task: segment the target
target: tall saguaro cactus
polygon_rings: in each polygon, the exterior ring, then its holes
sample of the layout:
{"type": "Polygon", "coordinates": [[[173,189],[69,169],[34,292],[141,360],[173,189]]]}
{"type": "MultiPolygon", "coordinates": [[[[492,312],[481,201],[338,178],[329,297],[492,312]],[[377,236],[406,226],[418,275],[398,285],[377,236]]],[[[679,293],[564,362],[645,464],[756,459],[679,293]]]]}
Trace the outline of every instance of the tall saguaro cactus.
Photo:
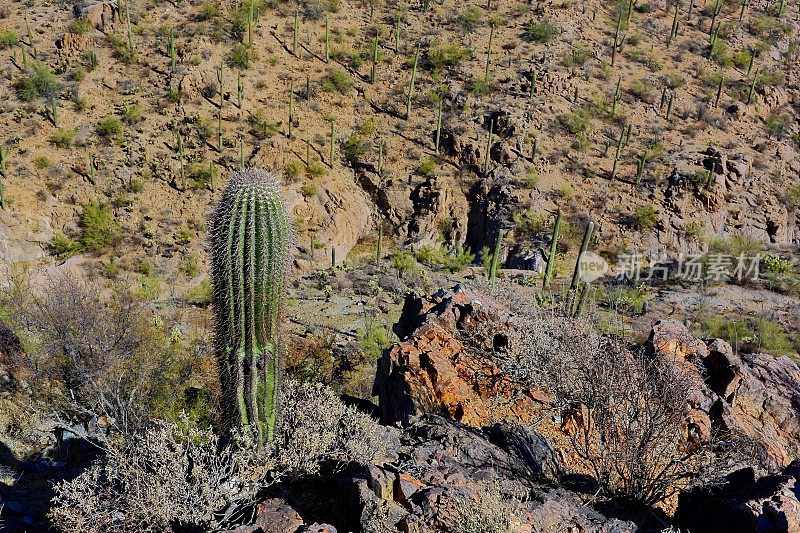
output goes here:
{"type": "Polygon", "coordinates": [[[224,411],[230,425],[240,425],[253,430],[262,443],[271,441],[275,435],[283,342],[280,332],[280,325],[285,278],[289,263],[292,226],[276,178],[264,169],[248,169],[234,172],[214,212],[209,238],[211,247],[215,341],[215,351],[220,369],[224,411]]]}

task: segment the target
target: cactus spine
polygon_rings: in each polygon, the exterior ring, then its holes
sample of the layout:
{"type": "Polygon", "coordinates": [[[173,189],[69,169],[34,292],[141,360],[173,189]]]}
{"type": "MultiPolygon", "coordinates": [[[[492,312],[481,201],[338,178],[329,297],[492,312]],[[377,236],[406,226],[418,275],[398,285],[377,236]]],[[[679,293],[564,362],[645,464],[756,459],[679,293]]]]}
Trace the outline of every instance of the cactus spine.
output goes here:
{"type": "Polygon", "coordinates": [[[214,212],[210,233],[215,339],[215,352],[221,372],[224,410],[229,426],[238,425],[251,429],[261,442],[271,442],[275,436],[283,343],[280,333],[280,323],[285,279],[290,259],[289,249],[292,238],[292,230],[287,209],[282,198],[280,188],[274,176],[264,169],[249,169],[233,173],[214,212]]]}

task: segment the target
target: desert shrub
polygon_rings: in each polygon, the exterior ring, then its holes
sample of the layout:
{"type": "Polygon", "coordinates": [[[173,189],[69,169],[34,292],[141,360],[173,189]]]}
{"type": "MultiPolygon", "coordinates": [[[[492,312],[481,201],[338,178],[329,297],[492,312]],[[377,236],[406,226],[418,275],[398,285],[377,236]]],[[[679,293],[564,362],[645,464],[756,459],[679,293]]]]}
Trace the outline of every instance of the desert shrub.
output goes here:
{"type": "Polygon", "coordinates": [[[581,133],[587,129],[591,118],[590,114],[584,110],[580,111],[571,111],[560,116],[559,120],[566,130],[573,134],[581,133]]]}
{"type": "Polygon", "coordinates": [[[668,73],[664,76],[664,82],[667,87],[671,89],[677,89],[681,87],[685,84],[685,78],[680,74],[676,72],[668,73]]]}
{"type": "Polygon", "coordinates": [[[514,231],[519,238],[531,238],[544,230],[544,222],[543,218],[539,212],[531,208],[523,212],[514,213],[513,219],[516,226],[514,231]]]}
{"type": "Polygon", "coordinates": [[[312,183],[307,183],[301,186],[300,193],[305,198],[309,198],[317,195],[317,191],[316,186],[312,183]]]}
{"type": "Polygon", "coordinates": [[[57,257],[65,257],[77,252],[81,249],[80,243],[68,237],[61,233],[56,233],[53,238],[50,245],[51,251],[52,254],[57,257]]]}
{"type": "Polygon", "coordinates": [[[88,20],[81,18],[77,18],[72,21],[69,26],[69,31],[76,34],[84,34],[92,29],[92,23],[88,20]]]}
{"type": "Polygon", "coordinates": [[[456,18],[457,23],[467,30],[472,31],[480,23],[484,15],[484,10],[477,6],[473,5],[469,5],[460,11],[456,18]]]}
{"type": "Polygon", "coordinates": [[[231,68],[248,69],[250,66],[253,54],[252,50],[246,45],[242,43],[236,43],[227,55],[226,60],[228,64],[231,68]]]}
{"type": "Polygon", "coordinates": [[[645,102],[652,103],[655,90],[655,86],[651,81],[644,78],[633,80],[628,90],[637,99],[645,102]]]}
{"type": "Polygon", "coordinates": [[[475,255],[466,250],[459,249],[452,253],[440,246],[423,245],[418,248],[415,253],[415,257],[417,261],[430,267],[444,269],[451,272],[457,272],[461,271],[472,263],[475,259],[475,255]]]}
{"type": "Polygon", "coordinates": [[[486,484],[472,494],[460,494],[455,497],[455,518],[454,523],[459,531],[467,531],[471,533],[512,533],[518,531],[521,522],[513,511],[509,501],[504,498],[498,486],[486,484]]]}
{"type": "Polygon", "coordinates": [[[791,209],[796,209],[800,208],[800,184],[788,186],[785,193],[785,202],[787,206],[791,209]]]}
{"type": "Polygon", "coordinates": [[[659,222],[659,217],[657,212],[654,207],[650,205],[637,207],[634,211],[631,221],[632,228],[642,231],[646,231],[651,229],[659,222]]]}
{"type": "Polygon", "coordinates": [[[353,81],[349,74],[342,68],[335,67],[330,70],[322,82],[322,87],[323,91],[330,92],[337,91],[342,94],[347,94],[353,86],[353,81]]]}
{"type": "Polygon", "coordinates": [[[436,40],[428,49],[427,56],[428,61],[433,68],[440,69],[443,67],[452,67],[457,65],[471,56],[470,51],[466,48],[452,42],[444,43],[436,40]]]}
{"type": "Polygon", "coordinates": [[[359,163],[361,158],[369,151],[370,144],[366,141],[356,132],[352,132],[342,141],[342,151],[344,159],[351,165],[355,165],[359,163]]]}
{"type": "Polygon", "coordinates": [[[209,429],[197,429],[186,423],[174,424],[158,422],[145,431],[128,438],[108,441],[106,456],[76,478],[56,485],[54,503],[50,517],[57,526],[68,532],[119,529],[134,531],[169,531],[175,524],[194,529],[219,530],[239,519],[242,507],[254,502],[260,490],[285,479],[316,474],[331,461],[335,467],[355,462],[367,463],[385,451],[385,438],[379,425],[368,416],[342,403],[332,390],[324,386],[287,381],[282,389],[281,403],[283,416],[279,418],[275,445],[258,447],[248,435],[237,435],[226,445],[209,429]]]}
{"type": "Polygon", "coordinates": [[[114,217],[113,213],[108,205],[99,203],[97,200],[91,200],[84,208],[80,222],[82,233],[80,240],[82,247],[89,250],[99,250],[113,242],[119,234],[120,228],[114,217]]]}
{"type": "Polygon", "coordinates": [[[436,162],[433,158],[429,157],[423,157],[419,162],[415,170],[421,176],[426,177],[433,173],[436,169],[436,162]]]}
{"type": "Polygon", "coordinates": [[[292,183],[297,182],[300,178],[301,173],[303,172],[304,168],[303,164],[299,161],[292,161],[287,164],[284,171],[286,176],[287,182],[292,183]]]}
{"type": "Polygon", "coordinates": [[[113,50],[114,56],[122,62],[126,64],[132,64],[136,62],[136,55],[135,51],[130,49],[127,42],[127,39],[121,35],[116,33],[111,33],[106,36],[107,41],[113,50]]]}
{"type": "Polygon", "coordinates": [[[221,8],[219,3],[212,0],[205,0],[200,6],[200,8],[196,16],[199,21],[206,21],[211,20],[217,17],[221,12],[221,8]]]}
{"type": "Polygon", "coordinates": [[[711,48],[711,57],[720,67],[729,67],[733,64],[733,60],[729,53],[728,45],[719,37],[714,43],[714,44],[711,48]]]}
{"type": "Polygon", "coordinates": [[[304,11],[307,17],[312,20],[317,20],[327,13],[337,13],[341,8],[341,0],[302,0],[302,4],[304,8],[304,11]]]}
{"type": "Polygon", "coordinates": [[[415,270],[418,266],[414,255],[406,251],[398,250],[393,253],[391,257],[392,264],[397,271],[399,276],[402,277],[405,272],[415,270]]]}
{"type": "Polygon", "coordinates": [[[557,33],[557,28],[548,22],[542,22],[532,21],[526,31],[526,37],[533,42],[542,44],[550,42],[557,33]]]}
{"type": "Polygon", "coordinates": [[[715,254],[721,254],[737,258],[741,256],[751,257],[763,251],[764,247],[762,243],[750,237],[741,235],[732,235],[730,236],[715,236],[711,237],[708,244],[710,253],[715,254]]]}
{"type": "Polygon", "coordinates": [[[73,130],[58,128],[52,135],[50,139],[51,144],[57,147],[62,148],[68,148],[70,147],[75,136],[75,131],[73,130]]]}
{"type": "Polygon", "coordinates": [[[588,472],[599,485],[599,495],[612,498],[620,497],[650,504],[665,500],[677,489],[712,475],[719,466],[711,452],[712,443],[698,443],[688,449],[684,444],[686,439],[684,421],[693,377],[670,358],[630,352],[624,342],[596,334],[590,321],[564,318],[546,310],[537,312],[532,304],[512,295],[510,299],[522,314],[511,331],[508,353],[500,359],[501,365],[516,379],[529,386],[545,387],[553,396],[555,409],[569,427],[568,420],[574,423],[573,429],[567,431],[568,450],[583,461],[588,472]]]}
{"type": "Polygon", "coordinates": [[[748,49],[743,49],[733,54],[732,61],[735,66],[740,69],[746,69],[749,65],[753,55],[752,51],[748,49]]]}
{"type": "Polygon", "coordinates": [[[122,115],[122,120],[127,124],[131,125],[139,123],[144,120],[144,113],[141,107],[138,103],[131,103],[123,106],[122,115]]]}
{"type": "Polygon", "coordinates": [[[19,37],[17,33],[13,30],[9,29],[5,29],[0,32],[0,49],[5,49],[10,48],[16,46],[19,42],[19,37]]]}
{"type": "Polygon", "coordinates": [[[120,120],[116,116],[110,115],[99,121],[96,130],[98,135],[105,137],[112,137],[119,133],[121,126],[120,120]]]}
{"type": "Polygon", "coordinates": [[[45,66],[37,63],[32,68],[27,75],[15,81],[14,86],[17,96],[24,101],[31,101],[41,97],[53,98],[57,97],[59,90],[59,85],[57,77],[45,66]]]}
{"type": "Polygon", "coordinates": [[[255,137],[260,140],[271,138],[277,133],[278,129],[277,125],[273,122],[269,120],[267,113],[264,109],[260,108],[253,112],[248,119],[248,122],[250,126],[250,133],[255,137]]]}

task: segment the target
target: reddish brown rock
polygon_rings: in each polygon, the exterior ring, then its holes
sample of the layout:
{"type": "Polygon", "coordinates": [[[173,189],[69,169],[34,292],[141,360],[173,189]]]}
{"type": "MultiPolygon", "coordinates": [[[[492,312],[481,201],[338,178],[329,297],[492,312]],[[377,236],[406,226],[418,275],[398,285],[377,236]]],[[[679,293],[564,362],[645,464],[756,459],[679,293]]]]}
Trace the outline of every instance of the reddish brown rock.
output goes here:
{"type": "Polygon", "coordinates": [[[484,427],[507,418],[525,422],[533,416],[543,396],[536,391],[524,390],[510,380],[492,360],[469,349],[455,336],[459,330],[471,330],[473,341],[490,349],[494,344],[506,342],[503,330],[507,331],[509,313],[495,302],[457,288],[453,291],[439,293],[429,298],[413,298],[407,301],[397,332],[403,339],[406,327],[410,334],[406,340],[391,347],[379,361],[374,390],[379,399],[383,422],[388,423],[402,422],[407,425],[414,417],[427,413],[443,414],[452,419],[471,426],[484,427]]]}
{"type": "Polygon", "coordinates": [[[300,527],[304,525],[304,521],[300,516],[287,502],[280,498],[272,498],[259,503],[256,509],[256,520],[254,525],[261,528],[264,532],[287,533],[295,533],[300,527]]]}

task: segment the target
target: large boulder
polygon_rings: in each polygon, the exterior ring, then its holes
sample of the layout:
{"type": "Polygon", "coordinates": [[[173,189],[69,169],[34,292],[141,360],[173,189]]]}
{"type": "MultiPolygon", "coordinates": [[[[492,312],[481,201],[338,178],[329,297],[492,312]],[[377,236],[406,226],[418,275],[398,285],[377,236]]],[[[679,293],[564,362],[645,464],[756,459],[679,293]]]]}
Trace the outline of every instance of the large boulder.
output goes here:
{"type": "Polygon", "coordinates": [[[701,531],[705,533],[790,533],[800,531],[800,461],[794,461],[780,473],[756,479],[751,469],[742,470],[729,475],[724,485],[710,488],[699,488],[680,495],[676,518],[681,526],[691,531],[701,531]]]}
{"type": "Polygon", "coordinates": [[[459,331],[470,330],[470,342],[480,344],[483,349],[501,349],[507,344],[508,310],[486,297],[458,287],[450,291],[441,291],[430,297],[410,297],[406,301],[400,321],[394,330],[404,340],[385,352],[379,361],[373,393],[379,397],[382,421],[388,424],[400,422],[406,425],[422,414],[440,414],[470,426],[485,427],[509,418],[523,422],[528,422],[547,398],[542,392],[520,388],[489,358],[479,350],[470,350],[459,337],[459,331]]]}
{"type": "Polygon", "coordinates": [[[690,402],[697,410],[698,415],[709,419],[712,431],[743,436],[755,443],[762,453],[767,465],[781,467],[800,456],[800,367],[786,357],[777,358],[767,354],[736,354],[728,343],[720,339],[713,339],[703,342],[694,337],[684,325],[675,321],[659,321],[653,327],[647,345],[648,352],[655,355],[673,357],[683,370],[693,376],[695,385],[690,402]]]}

